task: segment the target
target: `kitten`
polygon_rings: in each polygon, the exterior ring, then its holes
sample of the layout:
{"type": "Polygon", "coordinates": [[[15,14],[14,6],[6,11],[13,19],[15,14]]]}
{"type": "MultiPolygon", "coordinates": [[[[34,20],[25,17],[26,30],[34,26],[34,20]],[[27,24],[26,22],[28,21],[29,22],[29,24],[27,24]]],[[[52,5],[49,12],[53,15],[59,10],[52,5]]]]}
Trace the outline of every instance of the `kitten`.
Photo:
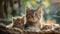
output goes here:
{"type": "Polygon", "coordinates": [[[22,29],[24,29],[24,27],[25,17],[23,16],[24,17],[16,16],[18,17],[13,17],[12,19],[12,23],[6,27],[14,27],[22,29]]]}
{"type": "Polygon", "coordinates": [[[40,25],[41,13],[41,6],[40,6],[36,9],[29,10],[31,9],[27,6],[25,9],[26,11],[26,21],[27,19],[25,26],[26,29],[30,29],[37,30],[35,29],[40,30],[40,25]]]}
{"type": "Polygon", "coordinates": [[[54,28],[54,26],[56,23],[55,19],[50,20],[49,18],[46,22],[47,23],[44,23],[41,29],[44,30],[53,30],[54,28]]]}

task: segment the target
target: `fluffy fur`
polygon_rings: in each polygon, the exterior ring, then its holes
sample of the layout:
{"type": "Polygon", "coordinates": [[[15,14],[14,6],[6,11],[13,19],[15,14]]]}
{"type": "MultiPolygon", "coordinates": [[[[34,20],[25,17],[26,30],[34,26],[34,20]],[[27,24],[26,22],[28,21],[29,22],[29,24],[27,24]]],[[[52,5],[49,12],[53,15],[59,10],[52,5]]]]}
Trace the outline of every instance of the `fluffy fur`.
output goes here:
{"type": "Polygon", "coordinates": [[[25,17],[23,16],[24,17],[16,16],[18,17],[13,17],[12,19],[12,23],[11,24],[6,26],[7,27],[14,27],[22,29],[24,29],[25,17]]]}
{"type": "Polygon", "coordinates": [[[41,13],[41,6],[40,6],[36,9],[29,10],[31,9],[28,7],[25,8],[26,12],[26,17],[27,21],[25,25],[25,28],[28,29],[33,29],[37,30],[35,29],[39,30],[40,29],[40,25],[41,13]]]}

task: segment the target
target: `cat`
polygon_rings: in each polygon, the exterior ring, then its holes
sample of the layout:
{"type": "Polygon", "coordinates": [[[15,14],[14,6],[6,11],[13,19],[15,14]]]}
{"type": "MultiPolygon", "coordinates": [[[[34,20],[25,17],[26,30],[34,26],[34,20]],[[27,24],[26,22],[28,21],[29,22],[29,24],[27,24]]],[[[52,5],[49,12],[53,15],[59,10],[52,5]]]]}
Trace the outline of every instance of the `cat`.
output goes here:
{"type": "Polygon", "coordinates": [[[11,27],[15,28],[16,27],[17,28],[24,29],[25,17],[24,16],[20,17],[22,16],[17,16],[12,18],[12,22],[9,26],[8,24],[7,27],[11,27]]]}
{"type": "Polygon", "coordinates": [[[25,7],[26,15],[26,20],[27,20],[25,25],[25,29],[26,29],[30,30],[28,29],[37,30],[35,29],[40,30],[40,25],[41,13],[41,6],[40,6],[36,9],[29,10],[31,9],[27,6],[25,7]]]}
{"type": "Polygon", "coordinates": [[[56,20],[54,19],[48,19],[45,24],[44,22],[42,25],[43,25],[41,29],[44,30],[54,30],[55,24],[56,24],[56,20]]]}

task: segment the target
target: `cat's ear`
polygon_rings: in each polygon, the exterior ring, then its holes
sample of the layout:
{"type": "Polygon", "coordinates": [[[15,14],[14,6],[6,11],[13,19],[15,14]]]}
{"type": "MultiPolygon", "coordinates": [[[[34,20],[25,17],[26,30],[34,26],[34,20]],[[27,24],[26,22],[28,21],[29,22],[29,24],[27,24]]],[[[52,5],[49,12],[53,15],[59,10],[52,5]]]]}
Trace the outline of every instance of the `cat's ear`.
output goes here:
{"type": "Polygon", "coordinates": [[[13,22],[17,20],[17,17],[12,17],[12,22],[15,23],[13,22]]]}
{"type": "Polygon", "coordinates": [[[24,19],[24,16],[21,17],[24,19]]]}
{"type": "Polygon", "coordinates": [[[29,11],[30,9],[27,5],[25,8],[25,11],[29,11]]]}
{"type": "Polygon", "coordinates": [[[40,6],[38,6],[37,11],[41,12],[42,11],[42,7],[40,6]]]}

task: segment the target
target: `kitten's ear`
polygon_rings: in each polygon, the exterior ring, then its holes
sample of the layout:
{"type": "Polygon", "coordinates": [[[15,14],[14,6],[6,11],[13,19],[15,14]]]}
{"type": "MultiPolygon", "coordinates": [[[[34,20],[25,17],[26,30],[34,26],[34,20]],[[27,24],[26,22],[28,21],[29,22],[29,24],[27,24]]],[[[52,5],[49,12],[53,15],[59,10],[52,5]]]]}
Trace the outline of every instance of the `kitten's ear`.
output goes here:
{"type": "Polygon", "coordinates": [[[24,19],[24,16],[21,17],[24,19]]]}
{"type": "Polygon", "coordinates": [[[40,6],[39,5],[37,9],[40,13],[42,11],[42,7],[40,6]]]}
{"type": "Polygon", "coordinates": [[[25,8],[25,11],[29,11],[30,9],[27,5],[25,8]]]}
{"type": "Polygon", "coordinates": [[[17,18],[18,17],[13,17],[11,18],[15,21],[17,18]]]}

